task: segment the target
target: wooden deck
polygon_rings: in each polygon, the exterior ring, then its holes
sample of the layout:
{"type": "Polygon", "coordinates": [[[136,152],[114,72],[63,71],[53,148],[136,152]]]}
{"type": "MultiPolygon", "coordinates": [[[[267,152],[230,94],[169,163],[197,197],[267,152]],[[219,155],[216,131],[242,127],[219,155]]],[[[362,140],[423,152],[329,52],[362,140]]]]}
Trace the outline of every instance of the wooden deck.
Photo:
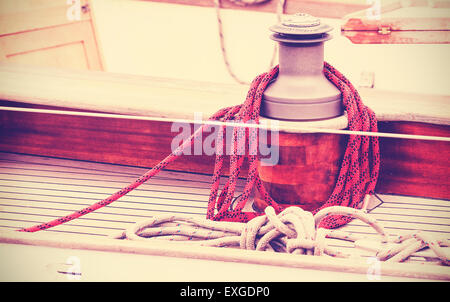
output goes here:
{"type": "MultiPolygon", "coordinates": [[[[18,112],[3,108],[1,113],[0,186],[0,271],[15,272],[1,276],[3,280],[49,280],[55,277],[55,271],[49,275],[41,275],[48,265],[63,262],[74,253],[90,265],[87,273],[83,270],[83,280],[226,281],[280,281],[367,280],[365,273],[369,264],[333,259],[218,248],[204,248],[196,250],[170,246],[156,247],[135,242],[114,240],[107,237],[145,218],[164,213],[175,213],[205,218],[214,156],[185,156],[151,180],[126,196],[106,207],[70,222],[36,234],[19,233],[14,230],[55,219],[103,199],[136,179],[170,152],[170,123],[146,121],[130,123],[127,119],[18,112]],[[98,240],[109,250],[73,249],[73,245],[89,242],[86,247],[95,245],[98,240]],[[29,244],[38,238],[40,243],[23,248],[22,244],[29,244]],[[223,272],[208,278],[211,269],[223,272]],[[157,270],[157,275],[143,273],[157,270]],[[310,269],[314,264],[323,270],[310,269]],[[41,239],[59,235],[58,239],[41,239]],[[278,264],[265,265],[267,260],[278,264]],[[189,274],[193,270],[198,271],[196,275],[189,274]],[[236,277],[235,271],[244,272],[236,277]]],[[[204,118],[223,106],[241,103],[245,90],[234,86],[194,84],[160,79],[90,73],[69,73],[37,70],[1,65],[0,105],[5,106],[113,113],[176,119],[191,119],[194,112],[202,112],[204,118]]],[[[423,142],[428,146],[422,157],[417,156],[418,146],[406,140],[394,145],[387,139],[381,139],[384,166],[381,172],[377,194],[370,202],[370,213],[383,224],[388,232],[394,236],[417,228],[450,239],[450,202],[448,198],[448,142],[423,142]],[[411,184],[425,192],[439,194],[446,197],[427,198],[390,195],[386,194],[409,188],[411,184]],[[418,169],[411,170],[410,164],[415,164],[418,169]],[[390,188],[385,185],[392,179],[390,188]],[[424,172],[427,165],[433,167],[424,172]],[[434,172],[432,178],[426,172],[434,172]]],[[[430,135],[448,136],[448,97],[427,96],[370,90],[361,90],[365,101],[376,113],[382,132],[430,135]]],[[[422,250],[411,259],[412,271],[427,272],[429,278],[450,279],[449,267],[421,264],[431,253],[422,250]]],[[[369,236],[376,236],[371,228],[355,220],[342,229],[369,236]]],[[[374,253],[353,248],[351,243],[333,242],[335,247],[367,257],[374,253]]],[[[240,178],[236,193],[239,194],[245,180],[240,178]]],[[[396,275],[396,280],[405,280],[402,276],[396,275]]],[[[405,269],[409,264],[401,264],[401,270],[405,269]]]]}
{"type": "MultiPolygon", "coordinates": [[[[0,153],[0,227],[8,229],[27,227],[68,214],[102,199],[117,191],[148,170],[143,168],[96,163],[8,153],[0,153]]],[[[174,213],[192,216],[205,217],[210,185],[210,175],[169,171],[163,171],[157,176],[112,204],[71,222],[49,229],[48,232],[64,232],[98,236],[105,236],[119,230],[127,228],[130,224],[157,214],[174,213]]],[[[447,235],[450,239],[450,200],[445,200],[378,194],[376,199],[371,201],[370,213],[385,226],[389,233],[397,234],[416,229],[447,235]]],[[[343,228],[348,231],[365,234],[376,234],[369,227],[361,222],[354,221],[343,228]]],[[[244,185],[245,179],[240,179],[237,189],[237,197],[244,185]]]]}
{"type": "MultiPolygon", "coordinates": [[[[2,228],[14,229],[33,225],[39,222],[56,218],[67,214],[89,205],[117,191],[144,173],[146,169],[123,166],[32,156],[1,153],[0,158],[0,195],[1,205],[0,224],[2,228]]],[[[105,236],[115,231],[123,229],[138,220],[147,218],[157,214],[173,213],[204,217],[206,213],[207,199],[209,195],[209,176],[200,174],[163,171],[150,181],[113,204],[66,224],[50,229],[49,232],[64,232],[97,236],[105,236]]]]}
{"type": "MultiPolygon", "coordinates": [[[[126,185],[145,172],[145,168],[126,166],[8,153],[0,153],[0,230],[16,230],[20,228],[27,227],[65,215],[82,208],[104,198],[126,185]]],[[[210,183],[210,175],[169,171],[163,171],[145,184],[112,204],[80,218],[42,232],[42,233],[65,234],[81,239],[105,238],[130,226],[135,222],[158,214],[175,213],[190,216],[205,217],[210,183]]],[[[370,201],[369,211],[385,228],[393,236],[413,230],[422,230],[443,237],[450,238],[450,200],[444,200],[379,194],[370,201]]],[[[341,229],[371,237],[376,235],[375,231],[361,221],[354,220],[341,229]]],[[[341,241],[331,244],[345,252],[356,253],[364,257],[374,256],[371,252],[355,249],[352,243],[341,241]]],[[[423,263],[426,257],[432,255],[427,251],[421,251],[411,258],[410,263],[423,263]]],[[[0,245],[0,252],[8,257],[12,246],[0,245]]],[[[245,180],[240,178],[236,194],[239,195],[245,180]]]]}
{"type": "MultiPolygon", "coordinates": [[[[193,127],[192,119],[200,113],[203,120],[221,108],[242,103],[249,87],[148,77],[92,72],[71,72],[49,68],[33,68],[0,63],[0,105],[8,107],[26,107],[23,109],[56,109],[60,111],[93,112],[91,116],[70,114],[64,115],[40,111],[20,112],[1,107],[0,114],[0,151],[145,167],[152,167],[171,152],[170,147],[176,133],[171,130],[175,119],[183,119],[193,127]],[[165,122],[154,120],[138,120],[139,117],[165,118],[165,122]],[[121,119],[105,116],[100,113],[120,115],[121,119]]],[[[436,142],[430,141],[381,138],[380,143],[382,156],[380,176],[376,190],[381,193],[449,199],[450,195],[448,172],[450,166],[449,141],[436,142]]],[[[402,134],[450,137],[450,97],[368,89],[359,89],[364,102],[376,113],[380,132],[402,134]]],[[[170,165],[170,169],[198,173],[213,173],[214,156],[184,156],[170,165]]],[[[299,123],[284,121],[279,124],[279,131],[291,132],[299,123]]]]}

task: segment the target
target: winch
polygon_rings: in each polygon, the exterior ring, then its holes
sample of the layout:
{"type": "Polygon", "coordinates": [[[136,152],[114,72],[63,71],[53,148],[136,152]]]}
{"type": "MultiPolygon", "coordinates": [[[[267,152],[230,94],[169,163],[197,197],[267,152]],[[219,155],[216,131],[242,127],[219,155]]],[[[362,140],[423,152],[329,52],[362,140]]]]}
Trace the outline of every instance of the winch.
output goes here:
{"type": "Polygon", "coordinates": [[[329,33],[333,28],[328,25],[321,23],[320,19],[304,13],[298,13],[269,28],[273,33],[270,37],[279,43],[279,73],[277,77],[264,92],[261,107],[261,115],[270,118],[286,120],[312,120],[332,118],[343,114],[341,93],[325,76],[323,72],[324,64],[324,42],[332,38],[329,33]]]}
{"type": "MultiPolygon", "coordinates": [[[[344,206],[356,208],[368,194],[373,194],[377,179],[380,163],[378,137],[352,135],[346,136],[310,130],[312,128],[330,128],[330,121],[344,118],[348,120],[348,132],[377,132],[377,122],[375,113],[363,104],[357,91],[346,77],[332,66],[323,61],[323,43],[330,38],[331,27],[321,24],[320,20],[305,14],[297,14],[272,27],[274,34],[272,38],[280,42],[280,65],[272,67],[269,71],[257,76],[250,85],[249,91],[243,104],[222,108],[215,113],[186,140],[156,165],[131,183],[108,197],[89,206],[54,220],[19,230],[26,232],[34,232],[51,228],[80,217],[110,204],[140,186],[183,155],[183,151],[202,138],[202,133],[211,131],[211,121],[221,122],[215,145],[217,151],[206,215],[209,220],[247,222],[263,214],[263,210],[270,206],[278,213],[292,205],[298,206],[307,211],[316,212],[323,208],[331,206],[344,206]],[[271,140],[272,145],[278,146],[279,160],[268,165],[262,165],[258,154],[259,136],[253,122],[259,123],[261,111],[263,115],[270,118],[285,119],[284,123],[293,123],[302,128],[309,123],[309,130],[290,133],[280,131],[278,143],[271,140]],[[224,137],[226,125],[239,120],[239,125],[234,123],[232,131],[229,178],[225,184],[221,186],[225,157],[223,153],[227,143],[224,137]],[[246,183],[238,199],[234,195],[245,159],[248,166],[246,183]],[[254,190],[254,210],[245,209],[254,190]],[[248,131],[239,131],[243,123],[249,123],[248,131]],[[342,116],[344,109],[347,114],[342,116]]],[[[334,228],[349,222],[351,218],[339,214],[325,217],[319,227],[334,228]]],[[[278,130],[271,128],[272,133],[278,130]]]]}

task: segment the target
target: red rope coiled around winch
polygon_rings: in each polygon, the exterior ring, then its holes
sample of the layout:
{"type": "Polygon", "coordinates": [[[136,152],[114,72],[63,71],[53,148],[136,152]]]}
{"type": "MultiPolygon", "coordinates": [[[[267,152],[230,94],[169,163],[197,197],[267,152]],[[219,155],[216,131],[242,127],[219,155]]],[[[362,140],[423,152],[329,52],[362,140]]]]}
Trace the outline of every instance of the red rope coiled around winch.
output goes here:
{"type": "MultiPolygon", "coordinates": [[[[258,159],[257,155],[258,137],[258,130],[253,127],[247,127],[241,131],[242,127],[234,127],[233,131],[230,162],[230,175],[219,195],[219,184],[225,158],[224,153],[224,139],[225,125],[219,127],[218,139],[216,145],[216,158],[206,218],[218,221],[233,221],[246,222],[261,214],[254,212],[244,212],[243,209],[255,187],[264,201],[279,213],[282,209],[269,195],[262,184],[257,172],[258,159]],[[246,157],[249,165],[247,180],[243,192],[236,205],[232,208],[237,179],[246,157]],[[243,152],[248,145],[248,153],[243,152]]],[[[378,138],[374,137],[355,135],[350,135],[335,188],[327,201],[320,209],[330,206],[338,205],[356,208],[362,201],[365,195],[373,193],[378,177],[380,161],[378,138]]],[[[203,131],[208,131],[211,126],[205,123],[187,140],[168,156],[150,170],[129,185],[105,199],[85,208],[68,215],[46,223],[22,229],[19,231],[33,232],[50,228],[75,219],[112,203],[144,183],[182,155],[185,148],[190,148],[194,141],[202,135],[203,131]]],[[[343,105],[348,117],[348,130],[377,132],[377,122],[374,112],[363,104],[357,91],[343,75],[326,62],[324,68],[324,74],[342,93],[343,105]]],[[[210,119],[225,122],[233,121],[259,123],[259,113],[263,93],[270,81],[278,75],[278,65],[269,71],[256,77],[251,84],[245,102],[239,105],[222,109],[215,113],[210,119]]],[[[322,220],[321,227],[332,228],[340,226],[348,222],[351,218],[344,216],[331,216],[322,220]]]]}

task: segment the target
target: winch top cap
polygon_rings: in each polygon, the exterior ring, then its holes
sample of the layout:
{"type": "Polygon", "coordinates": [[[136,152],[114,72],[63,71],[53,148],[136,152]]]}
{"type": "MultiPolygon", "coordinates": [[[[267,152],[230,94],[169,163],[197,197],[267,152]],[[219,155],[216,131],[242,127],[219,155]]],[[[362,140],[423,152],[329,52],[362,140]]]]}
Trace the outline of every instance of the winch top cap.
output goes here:
{"type": "Polygon", "coordinates": [[[296,13],[296,14],[285,17],[281,22],[275,25],[270,27],[270,30],[274,32],[279,34],[296,35],[316,35],[324,34],[332,30],[333,28],[326,24],[322,24],[319,18],[310,15],[305,13],[296,13]]]}
{"type": "Polygon", "coordinates": [[[288,17],[284,19],[281,23],[286,26],[301,27],[307,27],[316,26],[320,25],[320,19],[305,13],[296,13],[296,14],[288,16],[288,17]]]}

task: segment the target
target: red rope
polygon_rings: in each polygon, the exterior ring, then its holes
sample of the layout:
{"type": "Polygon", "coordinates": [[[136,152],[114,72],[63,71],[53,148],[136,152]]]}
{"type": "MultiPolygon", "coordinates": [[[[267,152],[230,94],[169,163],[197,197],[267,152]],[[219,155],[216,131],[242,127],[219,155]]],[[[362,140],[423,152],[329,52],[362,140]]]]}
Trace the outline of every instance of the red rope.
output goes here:
{"type": "MultiPolygon", "coordinates": [[[[247,222],[261,213],[242,211],[254,187],[258,190],[263,200],[278,212],[283,209],[270,196],[264,188],[257,172],[257,159],[258,135],[256,128],[233,127],[232,152],[230,160],[230,176],[219,195],[219,184],[224,162],[224,134],[225,126],[220,126],[216,147],[216,158],[206,218],[219,221],[234,221],[247,222]],[[249,166],[247,180],[242,194],[234,209],[232,206],[236,185],[245,157],[247,157],[249,166]],[[248,152],[244,151],[247,145],[248,152]]],[[[335,188],[327,201],[321,208],[336,205],[346,206],[356,208],[362,201],[365,195],[373,193],[377,181],[380,161],[378,139],[377,137],[350,135],[335,188]]],[[[182,155],[184,149],[190,147],[203,131],[210,131],[210,125],[202,125],[193,135],[162,161],[131,184],[103,200],[71,214],[46,223],[22,229],[19,231],[33,232],[50,228],[72,220],[94,211],[115,201],[141,185],[182,155]]],[[[347,79],[330,65],[325,62],[324,69],[324,74],[342,93],[344,107],[348,115],[348,128],[352,131],[377,131],[377,121],[372,110],[363,104],[357,91],[347,79]]],[[[270,81],[278,75],[278,65],[268,72],[256,77],[251,84],[245,102],[239,105],[222,109],[209,118],[211,120],[249,122],[259,123],[259,113],[263,93],[270,81]]],[[[322,220],[321,226],[328,228],[338,227],[348,222],[351,218],[344,216],[331,216],[322,220]]]]}

